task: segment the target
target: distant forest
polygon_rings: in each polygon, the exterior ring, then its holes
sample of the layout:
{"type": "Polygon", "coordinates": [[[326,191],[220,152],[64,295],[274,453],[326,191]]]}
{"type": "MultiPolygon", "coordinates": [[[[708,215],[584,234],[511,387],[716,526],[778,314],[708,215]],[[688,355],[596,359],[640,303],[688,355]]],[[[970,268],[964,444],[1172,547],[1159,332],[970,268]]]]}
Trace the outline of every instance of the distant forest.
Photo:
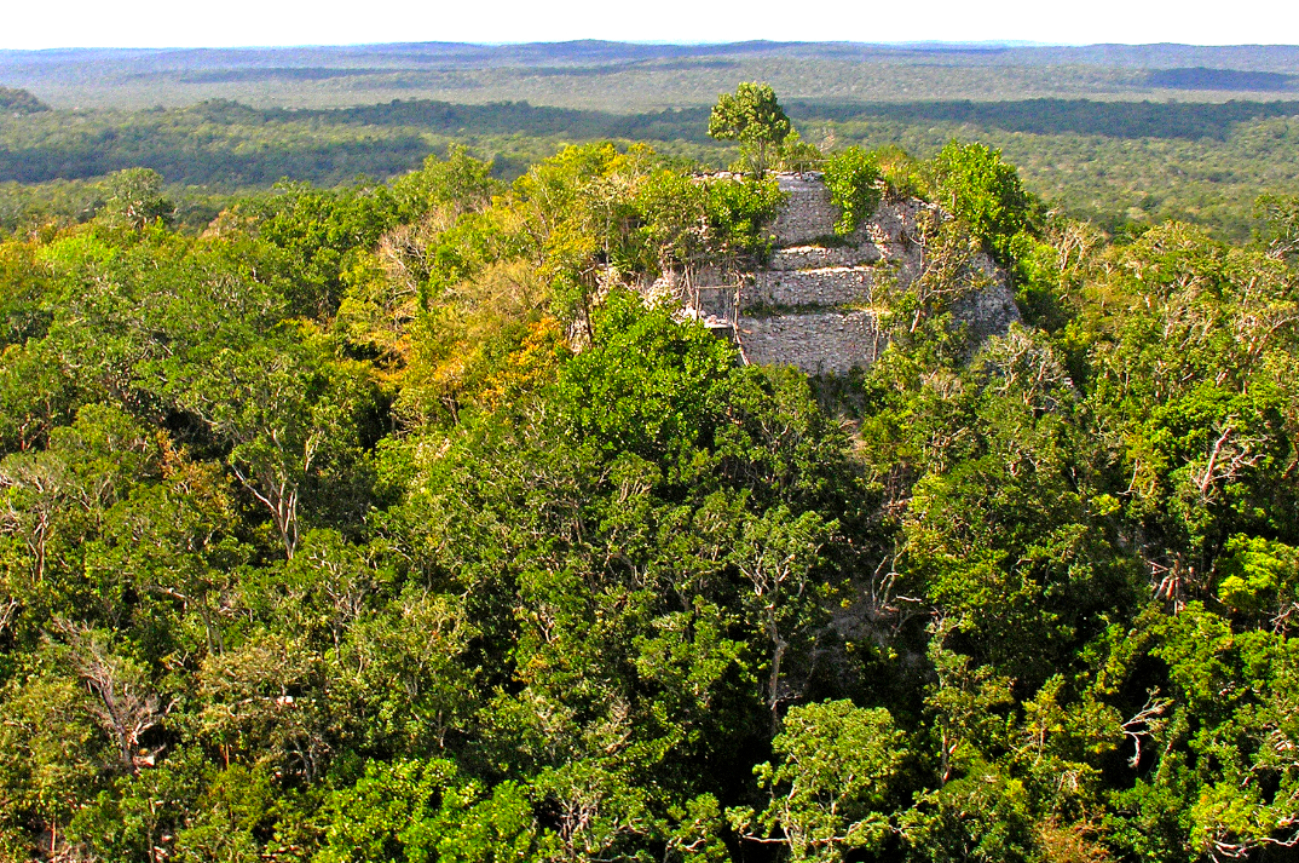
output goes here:
{"type": "MultiPolygon", "coordinates": [[[[162,174],[193,225],[199,226],[219,210],[223,194],[267,188],[283,179],[333,187],[365,177],[383,180],[406,172],[458,142],[491,160],[496,177],[509,180],[565,144],[606,139],[651,141],[661,152],[720,167],[735,156],[734,149],[705,137],[705,106],[626,114],[535,105],[517,101],[467,106],[432,100],[402,100],[338,109],[259,108],[228,100],[210,100],[187,108],[134,111],[50,111],[32,94],[10,89],[0,95],[12,107],[0,120],[0,226],[10,230],[52,214],[77,217],[93,213],[97,178],[131,167],[148,167],[162,174]]],[[[1261,189],[1298,192],[1299,101],[1199,103],[1105,102],[1082,99],[1033,99],[1006,102],[924,101],[900,103],[790,102],[789,113],[807,139],[828,148],[856,143],[873,148],[895,143],[924,156],[938,151],[949,139],[979,140],[1001,148],[1021,166],[1028,189],[1074,215],[1089,218],[1113,230],[1174,217],[1206,225],[1225,237],[1246,238],[1253,227],[1252,204],[1261,189]]]]}
{"type": "Polygon", "coordinates": [[[0,87],[0,110],[19,115],[49,110],[49,106],[45,104],[25,90],[0,87]]]}
{"type": "Polygon", "coordinates": [[[765,42],[691,45],[627,44],[586,40],[560,43],[497,46],[444,43],[230,49],[0,51],[0,84],[27,89],[54,108],[182,108],[215,98],[263,107],[325,108],[428,99],[459,104],[526,100],[531,104],[625,113],[707,106],[741,80],[770,82],[784,100],[853,103],[973,100],[992,102],[1046,98],[1141,102],[1295,99],[1299,49],[1293,46],[1100,45],[1072,47],[989,44],[894,44],[765,42]]]}

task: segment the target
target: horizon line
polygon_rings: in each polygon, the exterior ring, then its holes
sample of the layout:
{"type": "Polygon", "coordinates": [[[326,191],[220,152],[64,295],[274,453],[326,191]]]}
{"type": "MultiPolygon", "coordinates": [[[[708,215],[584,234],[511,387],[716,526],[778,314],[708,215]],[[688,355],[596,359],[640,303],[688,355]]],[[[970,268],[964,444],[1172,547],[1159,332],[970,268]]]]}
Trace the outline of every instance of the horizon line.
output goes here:
{"type": "Polygon", "coordinates": [[[31,54],[77,51],[113,51],[136,52],[277,50],[339,48],[343,49],[412,46],[438,46],[484,48],[488,49],[592,44],[699,48],[766,45],[777,46],[854,46],[871,48],[904,49],[980,48],[987,49],[1057,49],[1175,47],[1214,49],[1255,48],[1299,48],[1299,43],[1252,43],[1212,44],[1168,41],[1152,42],[1131,42],[1115,41],[1072,43],[1015,39],[858,41],[854,40],[776,40],[770,39],[714,40],[631,40],[592,38],[575,38],[560,40],[525,41],[459,41],[437,40],[376,42],[327,42],[186,46],[73,45],[38,48],[0,48],[0,53],[31,54]]]}

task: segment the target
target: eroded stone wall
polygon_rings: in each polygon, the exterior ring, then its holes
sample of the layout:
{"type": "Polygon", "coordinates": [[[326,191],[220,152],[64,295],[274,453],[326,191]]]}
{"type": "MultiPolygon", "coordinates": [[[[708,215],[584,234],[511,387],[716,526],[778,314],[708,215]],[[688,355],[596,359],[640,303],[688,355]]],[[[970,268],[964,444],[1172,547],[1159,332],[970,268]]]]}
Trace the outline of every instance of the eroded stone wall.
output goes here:
{"type": "Polygon", "coordinates": [[[871,302],[874,275],[872,269],[861,267],[833,267],[817,269],[784,271],[765,270],[754,273],[753,284],[741,292],[741,307],[768,306],[778,307],[866,305],[871,302]]]}
{"type": "Polygon", "coordinates": [[[1019,322],[1021,318],[1012,293],[1003,278],[992,282],[987,288],[973,292],[963,297],[954,304],[952,310],[954,317],[968,327],[968,334],[976,344],[992,336],[1004,334],[1012,322],[1019,322]]]}
{"type": "Polygon", "coordinates": [[[767,269],[775,271],[784,271],[867,265],[879,261],[882,257],[882,253],[877,245],[868,241],[860,244],[856,243],[830,247],[816,246],[796,246],[776,249],[771,256],[767,269]]]}
{"type": "Polygon", "coordinates": [[[778,246],[795,246],[833,235],[839,212],[835,206],[820,174],[810,173],[777,174],[778,187],[789,197],[771,229],[778,246]]]}
{"type": "Polygon", "coordinates": [[[855,367],[866,367],[873,363],[884,346],[884,341],[877,328],[875,315],[867,311],[827,311],[802,314],[790,314],[760,318],[740,316],[736,335],[747,362],[759,364],[792,365],[809,374],[843,374],[855,367]]]}

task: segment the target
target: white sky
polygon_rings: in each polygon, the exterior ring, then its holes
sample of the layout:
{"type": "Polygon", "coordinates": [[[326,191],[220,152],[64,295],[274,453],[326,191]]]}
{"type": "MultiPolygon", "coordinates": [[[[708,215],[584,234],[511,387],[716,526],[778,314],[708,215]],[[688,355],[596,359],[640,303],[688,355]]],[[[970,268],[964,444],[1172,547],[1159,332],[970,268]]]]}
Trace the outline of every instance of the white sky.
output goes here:
{"type": "Polygon", "coordinates": [[[948,41],[1027,40],[1057,44],[1178,42],[1196,44],[1299,44],[1299,3],[1294,0],[1239,0],[1211,3],[1201,0],[898,0],[826,0],[804,4],[780,0],[482,0],[226,0],[217,3],[168,0],[3,0],[4,26],[0,30],[0,48],[101,47],[156,47],[345,44],[420,41],[520,42],[594,38],[636,41],[709,42],[760,39],[807,41],[948,41]]]}

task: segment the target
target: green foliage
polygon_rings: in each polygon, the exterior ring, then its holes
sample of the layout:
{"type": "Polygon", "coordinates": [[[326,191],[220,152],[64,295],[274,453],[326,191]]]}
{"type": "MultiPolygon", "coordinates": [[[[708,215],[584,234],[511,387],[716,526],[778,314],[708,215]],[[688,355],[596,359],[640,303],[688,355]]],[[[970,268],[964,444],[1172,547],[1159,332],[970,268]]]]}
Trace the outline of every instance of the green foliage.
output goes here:
{"type": "Polygon", "coordinates": [[[1294,593],[1299,584],[1299,551],[1285,544],[1263,538],[1237,535],[1228,540],[1218,566],[1221,577],[1218,588],[1218,598],[1227,608],[1244,612],[1271,612],[1279,616],[1287,614],[1298,598],[1294,593]]]}
{"type": "MultiPolygon", "coordinates": [[[[845,700],[792,708],[784,719],[782,730],[772,741],[773,751],[783,759],[777,768],[766,762],[755,767],[759,787],[769,792],[771,801],[755,822],[768,837],[779,830],[793,860],[841,860],[845,851],[878,848],[890,832],[889,818],[881,809],[888,804],[890,787],[906,755],[902,733],[894,728],[892,718],[885,709],[862,710],[845,700]]],[[[752,810],[728,812],[738,831],[748,832],[755,818],[752,810]]]]}
{"type": "Polygon", "coordinates": [[[52,315],[42,304],[46,294],[50,288],[48,271],[37,262],[34,247],[14,243],[0,246],[0,296],[0,350],[11,345],[23,345],[31,338],[39,339],[44,336],[52,315]]]}
{"type": "MultiPolygon", "coordinates": [[[[401,179],[328,191],[300,184],[234,203],[200,236],[169,223],[156,174],[119,174],[98,209],[0,241],[0,753],[0,856],[6,859],[527,861],[868,859],[1038,861],[1278,859],[1293,845],[1299,777],[1295,437],[1299,430],[1299,315],[1286,198],[1265,199],[1259,243],[1234,247],[1179,223],[1116,240],[1061,216],[1043,218],[994,149],[954,144],[929,163],[896,151],[843,150],[827,170],[846,219],[868,217],[877,193],[933,195],[913,233],[926,270],[902,293],[881,270],[872,297],[889,347],[872,367],[835,380],[743,364],[734,345],[642,298],[646,285],[762,261],[781,196],[773,180],[708,176],[642,145],[568,146],[501,186],[486,163],[457,148],[401,179]],[[1026,323],[989,336],[954,323],[988,272],[985,249],[1012,260],[1026,323]]],[[[253,122],[263,114],[228,103],[203,107],[209,122],[253,122]]],[[[351,121],[423,110],[401,103],[347,114],[351,121]]],[[[812,158],[788,137],[782,158],[812,158]]]]}
{"type": "Polygon", "coordinates": [[[138,231],[155,222],[169,223],[174,217],[175,207],[170,201],[162,197],[162,176],[155,171],[145,168],[134,168],[116,172],[108,177],[104,185],[106,201],[100,216],[109,226],[126,228],[138,231]]]}
{"type": "Polygon", "coordinates": [[[567,364],[556,392],[571,433],[611,453],[629,453],[657,462],[680,463],[697,443],[709,435],[708,418],[712,391],[735,360],[732,347],[709,336],[704,330],[672,327],[666,309],[643,314],[635,297],[624,295],[613,298],[595,324],[595,337],[600,349],[584,352],[567,364]],[[665,451],[664,447],[690,448],[683,451],[665,451]],[[616,355],[621,362],[609,362],[616,355]]]}
{"type": "Polygon", "coordinates": [[[797,131],[791,131],[784,141],[777,147],[775,164],[778,169],[782,171],[805,172],[818,170],[825,160],[820,150],[816,145],[804,140],[797,131]]]}
{"type": "Polygon", "coordinates": [[[368,762],[364,773],[353,786],[335,791],[324,804],[324,847],[315,858],[323,863],[344,863],[368,860],[427,860],[436,847],[436,836],[431,836],[427,820],[436,817],[437,810],[449,790],[453,793],[457,772],[455,765],[447,761],[401,761],[392,763],[368,762]]]}
{"type": "Polygon", "coordinates": [[[1033,819],[1024,787],[1019,781],[1009,778],[994,767],[978,765],[962,778],[943,785],[940,789],[919,795],[916,807],[905,814],[902,820],[902,833],[913,859],[943,863],[959,861],[1028,863],[1039,857],[1034,846],[1033,819]]]}
{"type": "Polygon", "coordinates": [[[325,318],[336,312],[343,290],[342,275],[350,266],[357,250],[371,248],[398,220],[398,204],[388,187],[361,187],[340,192],[324,192],[302,185],[277,186],[275,195],[235,211],[235,217],[244,216],[252,220],[258,237],[266,242],[278,253],[267,263],[286,272],[290,309],[303,316],[325,318]]]}
{"type": "Polygon", "coordinates": [[[878,187],[881,176],[875,156],[857,147],[851,147],[834,154],[825,162],[824,171],[825,183],[830,192],[832,201],[841,211],[840,219],[835,223],[835,233],[842,237],[853,233],[862,220],[870,218],[879,204],[881,192],[878,187]]]}
{"type": "Polygon", "coordinates": [[[708,135],[718,140],[738,140],[750,148],[747,159],[753,170],[761,177],[769,165],[769,153],[783,144],[793,130],[790,120],[778,103],[771,85],[751,82],[740,82],[734,94],[722,93],[708,118],[708,135]]]}
{"type": "MultiPolygon", "coordinates": [[[[186,816],[194,811],[208,779],[213,780],[213,774],[204,772],[202,753],[191,749],[173,753],[154,769],[119,776],[91,802],[76,814],[69,826],[69,834],[91,852],[108,859],[147,859],[174,852],[177,831],[185,826],[186,816]]],[[[238,771],[235,778],[250,784],[248,799],[234,805],[245,807],[244,816],[258,817],[247,809],[272,806],[266,795],[267,784],[238,771]]],[[[196,845],[189,846],[191,854],[206,841],[202,838],[205,831],[211,841],[211,832],[201,830],[185,836],[187,841],[196,840],[196,845]]],[[[238,840],[225,845],[225,852],[237,854],[238,840]]],[[[235,832],[248,824],[234,825],[235,832]]]]}
{"type": "Polygon", "coordinates": [[[737,181],[723,180],[708,183],[707,216],[717,248],[727,253],[761,261],[770,253],[771,239],[768,229],[785,197],[773,179],[737,181]]]}
{"type": "Polygon", "coordinates": [[[12,113],[16,115],[25,115],[49,110],[49,106],[42,102],[26,90],[21,89],[0,87],[0,110],[12,113]]]}
{"type": "Polygon", "coordinates": [[[939,201],[948,211],[965,221],[973,233],[984,242],[1004,265],[1015,260],[1017,245],[1029,225],[1031,216],[1031,200],[1022,188],[1016,169],[1002,160],[1000,152],[981,144],[963,145],[953,140],[932,160],[931,169],[934,175],[933,186],[939,201]]]}
{"type": "Polygon", "coordinates": [[[1268,255],[1277,258],[1293,260],[1299,252],[1299,196],[1262,195],[1255,202],[1255,214],[1263,223],[1258,240],[1267,245],[1268,255]]]}
{"type": "MultiPolygon", "coordinates": [[[[200,232],[236,192],[265,189],[283,178],[329,186],[352,183],[359,174],[387,178],[419,167],[431,151],[449,158],[458,143],[491,160],[496,177],[509,180],[570,142],[608,139],[654,141],[657,150],[719,166],[735,155],[734,148],[713,146],[704,134],[708,110],[723,79],[696,82],[685,98],[695,106],[628,116],[625,88],[632,75],[658,78],[656,87],[640,91],[651,106],[662,105],[683,79],[668,66],[650,64],[589,77],[580,66],[515,80],[513,86],[564,86],[542,98],[565,100],[586,85],[598,89],[583,105],[616,105],[617,111],[561,109],[510,102],[468,105],[410,98],[410,90],[393,90],[391,102],[325,110],[258,109],[219,99],[194,105],[188,91],[164,103],[191,107],[129,111],[51,111],[0,120],[0,229],[31,231],[50,224],[86,221],[105,205],[101,179],[115,171],[144,165],[165,176],[179,225],[200,232]]],[[[1105,79],[1106,99],[1019,99],[1012,93],[979,94],[977,101],[896,103],[897,88],[867,70],[880,68],[856,62],[817,72],[799,72],[794,87],[805,93],[809,80],[829,82],[847,71],[856,93],[878,92],[879,103],[839,102],[842,90],[788,108],[807,135],[804,141],[793,132],[770,163],[798,170],[816,168],[815,145],[829,149],[853,143],[869,148],[903,147],[923,157],[939,152],[953,137],[997,147],[1018,166],[1026,189],[1073,216],[1091,219],[1111,231],[1141,229],[1173,218],[1208,226],[1217,234],[1244,241],[1257,226],[1253,205],[1262,187],[1282,197],[1299,192],[1299,177],[1284,155],[1293,147],[1295,103],[1270,101],[1167,102],[1163,93],[1145,102],[1112,101],[1113,79],[1105,79]]],[[[306,87],[327,85],[324,101],[337,105],[339,79],[294,79],[292,99],[302,98],[306,87]]],[[[963,67],[963,79],[973,82],[993,76],[994,90],[1004,90],[1007,68],[963,67]]],[[[461,100],[480,101],[491,91],[516,100],[493,79],[462,93],[461,100]]],[[[947,75],[952,66],[908,67],[903,85],[914,93],[917,75],[947,75]]],[[[312,69],[238,70],[240,74],[299,75],[312,69]]],[[[378,98],[371,79],[348,103],[378,98]]],[[[123,90],[84,99],[86,105],[113,102],[123,90]]],[[[1034,93],[1059,81],[1057,69],[1049,80],[1032,84],[1034,93]]],[[[950,92],[950,80],[925,84],[950,92]]],[[[715,68],[698,59],[696,72],[715,68]]]]}
{"type": "Polygon", "coordinates": [[[259,859],[261,846],[274,811],[274,797],[269,778],[259,770],[233,765],[211,776],[203,794],[196,803],[194,820],[176,833],[175,842],[177,857],[183,860],[219,860],[231,863],[246,863],[259,859]]]}
{"type": "Polygon", "coordinates": [[[421,169],[405,175],[393,183],[393,191],[403,210],[402,215],[405,221],[412,221],[441,208],[449,208],[457,213],[481,209],[490,203],[491,197],[500,190],[492,175],[493,163],[474,159],[464,146],[453,145],[443,160],[434,155],[427,157],[421,169]]]}

